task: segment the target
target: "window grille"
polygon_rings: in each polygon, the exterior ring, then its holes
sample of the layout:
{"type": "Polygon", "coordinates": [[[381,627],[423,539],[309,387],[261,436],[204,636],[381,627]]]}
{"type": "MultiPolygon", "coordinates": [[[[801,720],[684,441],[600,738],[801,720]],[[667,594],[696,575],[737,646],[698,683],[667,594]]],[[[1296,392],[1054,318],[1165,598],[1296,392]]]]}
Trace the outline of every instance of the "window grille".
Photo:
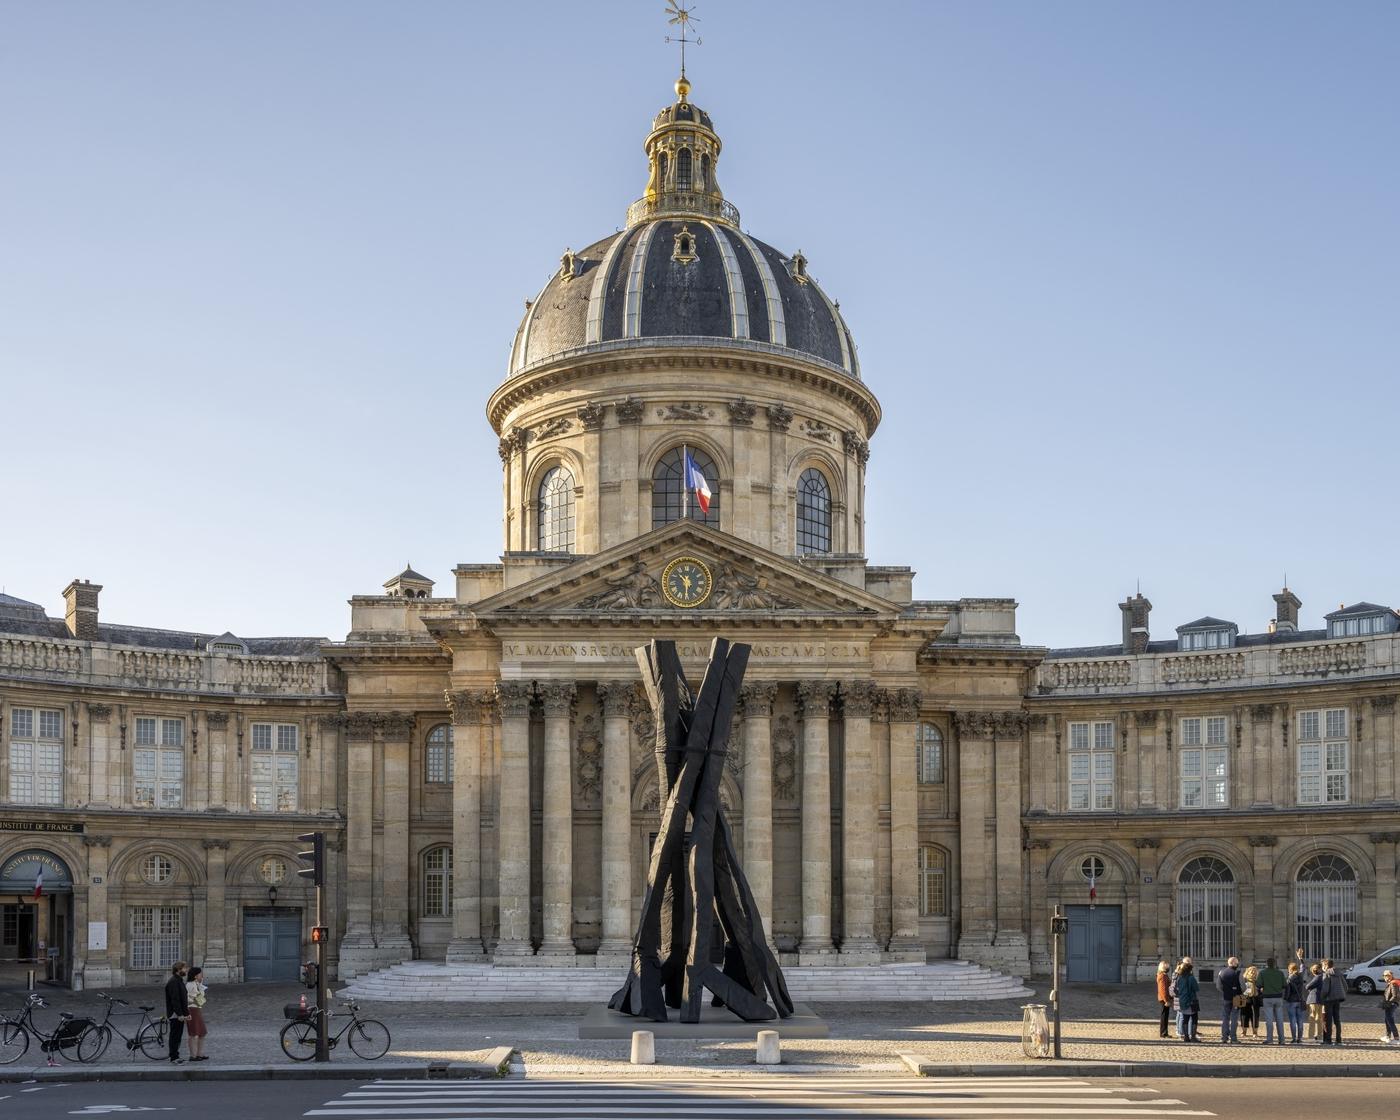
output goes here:
{"type": "Polygon", "coordinates": [[[425,781],[429,783],[450,783],[453,779],[454,748],[453,743],[453,730],[450,725],[440,724],[431,729],[426,739],[425,760],[425,781]]]}
{"type": "Polygon", "coordinates": [[[918,778],[921,784],[940,784],[944,782],[944,740],[940,729],[933,724],[923,723],[919,728],[918,778]]]}
{"type": "Polygon", "coordinates": [[[431,849],[425,853],[423,860],[423,889],[422,912],[424,916],[442,917],[451,916],[452,882],[452,851],[450,847],[443,846],[431,849]]]}
{"type": "Polygon", "coordinates": [[[1178,956],[1190,956],[1197,965],[1203,961],[1224,961],[1236,950],[1237,888],[1232,871],[1223,861],[1213,857],[1195,857],[1182,868],[1176,884],[1176,919],[1178,942],[1178,956]]]}
{"type": "Polygon", "coordinates": [[[653,472],[652,499],[652,528],[659,528],[682,519],[687,500],[689,519],[719,528],[720,521],[720,496],[719,475],[713,459],[705,452],[693,446],[689,448],[691,456],[699,470],[703,473],[711,491],[709,514],[702,511],[693,493],[686,499],[683,475],[682,447],[676,446],[660,458],[653,472]]]}
{"type": "Polygon", "coordinates": [[[943,849],[933,845],[921,845],[919,851],[920,899],[920,915],[926,917],[946,917],[948,913],[946,866],[946,854],[943,849]]]}
{"type": "Polygon", "coordinates": [[[1345,859],[1333,854],[1321,854],[1310,858],[1300,867],[1295,884],[1295,910],[1296,942],[1310,959],[1330,958],[1337,962],[1352,963],[1358,958],[1358,919],[1357,884],[1354,869],[1345,859]]]}
{"type": "Polygon", "coordinates": [[[826,478],[818,469],[809,467],[801,473],[797,490],[797,552],[803,554],[829,554],[831,550],[832,528],[832,508],[830,487],[826,478]]]}
{"type": "Polygon", "coordinates": [[[575,483],[571,472],[561,465],[551,468],[541,480],[538,491],[537,516],[537,541],[539,550],[554,552],[573,552],[575,547],[575,483]]]}

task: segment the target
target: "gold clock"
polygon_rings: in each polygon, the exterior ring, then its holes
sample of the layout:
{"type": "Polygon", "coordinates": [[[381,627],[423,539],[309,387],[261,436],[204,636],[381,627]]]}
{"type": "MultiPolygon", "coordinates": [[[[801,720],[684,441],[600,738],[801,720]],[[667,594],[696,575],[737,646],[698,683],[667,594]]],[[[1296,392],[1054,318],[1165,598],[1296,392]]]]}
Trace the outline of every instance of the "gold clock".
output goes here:
{"type": "Polygon", "coordinates": [[[708,565],[696,557],[682,556],[670,561],[664,569],[661,582],[663,593],[667,601],[675,607],[692,608],[700,606],[708,599],[713,589],[713,577],[708,565]]]}

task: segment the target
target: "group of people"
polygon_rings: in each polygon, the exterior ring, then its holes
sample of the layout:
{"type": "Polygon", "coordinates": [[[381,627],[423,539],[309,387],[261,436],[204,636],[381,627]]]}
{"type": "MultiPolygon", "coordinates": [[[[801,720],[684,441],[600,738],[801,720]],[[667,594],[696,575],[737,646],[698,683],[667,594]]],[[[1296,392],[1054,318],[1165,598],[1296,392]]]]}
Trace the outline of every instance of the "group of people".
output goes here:
{"type": "Polygon", "coordinates": [[[177,962],[172,966],[171,975],[165,986],[166,1016],[169,1023],[168,1055],[171,1063],[182,1064],[186,1060],[179,1055],[183,1035],[188,1034],[188,1061],[196,1062],[208,1060],[204,1047],[207,1030],[202,1013],[207,1000],[207,988],[202,979],[202,970],[199,966],[190,967],[184,962],[177,962]]]}
{"type": "MultiPolygon", "coordinates": [[[[1221,1044],[1239,1044],[1242,1037],[1259,1039],[1262,1022],[1265,1044],[1285,1044],[1284,1021],[1288,1022],[1291,1045],[1314,1039],[1322,1045],[1342,1045],[1342,1005],[1347,995],[1345,980],[1329,958],[1307,965],[1300,947],[1284,972],[1273,957],[1267,959],[1262,969],[1255,964],[1241,970],[1239,958],[1231,956],[1225,966],[1215,971],[1214,983],[1221,996],[1221,1044]]],[[[1200,985],[1191,957],[1185,957],[1173,968],[1166,960],[1159,962],[1156,979],[1160,1018],[1160,1038],[1170,1038],[1169,1021],[1174,1013],[1177,1039],[1199,1043],[1200,985]]],[[[1397,1016],[1400,1006],[1400,983],[1388,969],[1383,973],[1382,1008],[1386,1032],[1381,1041],[1393,1045],[1400,1044],[1397,1016]]]]}

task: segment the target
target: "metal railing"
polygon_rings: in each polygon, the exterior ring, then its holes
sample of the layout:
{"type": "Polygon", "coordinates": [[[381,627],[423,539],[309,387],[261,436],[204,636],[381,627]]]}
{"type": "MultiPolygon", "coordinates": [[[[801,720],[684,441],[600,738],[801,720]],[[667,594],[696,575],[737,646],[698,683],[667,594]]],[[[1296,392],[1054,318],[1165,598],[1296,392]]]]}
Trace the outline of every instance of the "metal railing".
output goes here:
{"type": "Polygon", "coordinates": [[[656,199],[640,198],[628,207],[626,223],[629,227],[651,218],[673,214],[711,217],[738,228],[740,224],[740,215],[738,209],[727,201],[701,192],[667,191],[656,199]]]}

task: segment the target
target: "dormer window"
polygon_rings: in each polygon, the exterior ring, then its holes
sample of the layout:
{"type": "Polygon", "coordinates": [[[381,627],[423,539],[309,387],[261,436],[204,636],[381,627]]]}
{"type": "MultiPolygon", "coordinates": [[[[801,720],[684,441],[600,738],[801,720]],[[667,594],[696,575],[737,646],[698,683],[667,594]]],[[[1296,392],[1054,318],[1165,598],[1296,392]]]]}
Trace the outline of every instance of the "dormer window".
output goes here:
{"type": "Polygon", "coordinates": [[[562,280],[570,280],[574,278],[576,274],[576,258],[572,249],[566,249],[561,258],[559,275],[562,280]]]}
{"type": "Polygon", "coordinates": [[[808,283],[807,266],[807,259],[799,249],[789,260],[789,269],[791,277],[799,283],[804,284],[808,283]]]}
{"type": "Polygon", "coordinates": [[[1329,638],[1369,636],[1396,632],[1400,627],[1400,619],[1390,608],[1362,602],[1349,607],[1344,607],[1326,616],[1329,638]]]}
{"type": "Polygon", "coordinates": [[[1234,623],[1210,617],[1206,617],[1178,628],[1178,648],[1180,652],[1226,649],[1235,647],[1238,628],[1234,623]]]}
{"type": "Polygon", "coordinates": [[[679,232],[675,233],[672,259],[682,263],[688,263],[693,261],[697,258],[695,238],[687,226],[683,225],[679,232]]]}

